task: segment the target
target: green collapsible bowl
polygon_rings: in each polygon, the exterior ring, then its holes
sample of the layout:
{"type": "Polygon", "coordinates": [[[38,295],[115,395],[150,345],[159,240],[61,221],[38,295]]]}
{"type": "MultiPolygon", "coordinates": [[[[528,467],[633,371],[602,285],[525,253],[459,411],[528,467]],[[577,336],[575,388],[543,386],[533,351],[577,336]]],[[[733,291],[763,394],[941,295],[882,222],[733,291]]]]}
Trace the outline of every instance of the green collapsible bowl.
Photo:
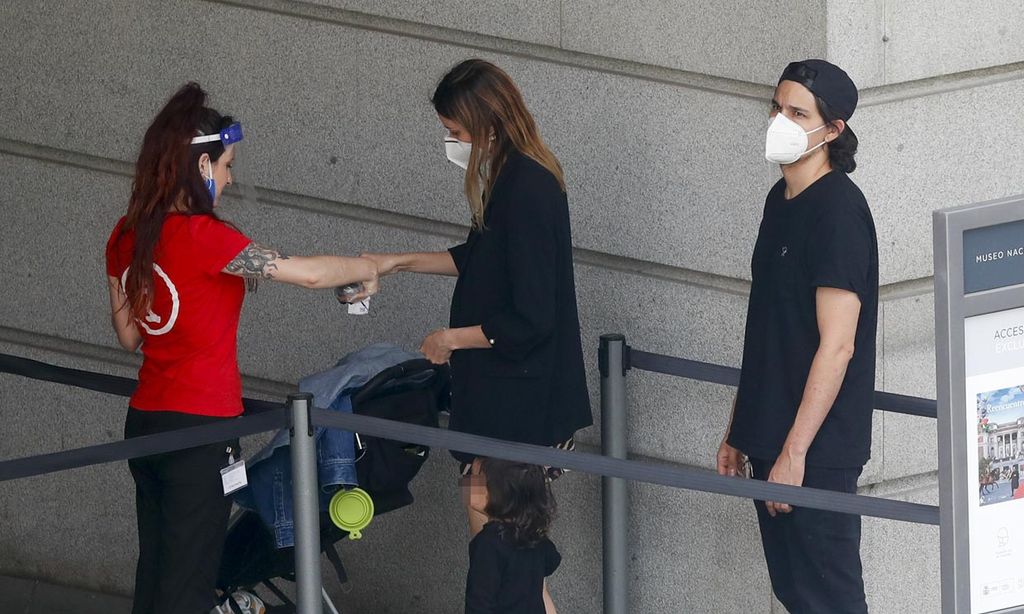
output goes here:
{"type": "Polygon", "coordinates": [[[332,498],[329,505],[329,514],[332,521],[336,526],[348,532],[351,540],[361,539],[361,531],[370,524],[374,514],[374,507],[373,500],[367,492],[359,488],[354,488],[350,490],[339,490],[332,498]]]}

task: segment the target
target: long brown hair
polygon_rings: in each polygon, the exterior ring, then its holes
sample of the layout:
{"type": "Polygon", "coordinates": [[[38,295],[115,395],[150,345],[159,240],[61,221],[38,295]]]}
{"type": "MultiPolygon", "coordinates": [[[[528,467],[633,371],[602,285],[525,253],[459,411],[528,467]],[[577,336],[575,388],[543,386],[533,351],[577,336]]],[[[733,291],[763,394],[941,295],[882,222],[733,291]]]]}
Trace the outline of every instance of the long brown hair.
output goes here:
{"type": "Polygon", "coordinates": [[[196,83],[189,82],[170,98],[147,129],[136,164],[131,196],[122,233],[134,230],[135,238],[132,258],[124,287],[132,314],[140,319],[145,316],[152,302],[154,253],[167,215],[172,208],[181,213],[213,215],[213,201],[198,168],[199,158],[205,152],[213,163],[224,153],[225,148],[220,141],[190,145],[193,136],[216,133],[231,124],[233,119],[205,106],[208,94],[196,83]]]}
{"type": "Polygon", "coordinates": [[[554,175],[563,191],[565,187],[563,172],[558,160],[541,139],[535,122],[527,107],[519,90],[509,76],[495,65],[481,59],[470,59],[457,64],[441,80],[432,96],[432,104],[439,115],[459,123],[469,132],[473,145],[464,184],[465,192],[472,214],[473,228],[483,228],[484,214],[495,180],[512,150],[516,150],[538,162],[554,175]]]}

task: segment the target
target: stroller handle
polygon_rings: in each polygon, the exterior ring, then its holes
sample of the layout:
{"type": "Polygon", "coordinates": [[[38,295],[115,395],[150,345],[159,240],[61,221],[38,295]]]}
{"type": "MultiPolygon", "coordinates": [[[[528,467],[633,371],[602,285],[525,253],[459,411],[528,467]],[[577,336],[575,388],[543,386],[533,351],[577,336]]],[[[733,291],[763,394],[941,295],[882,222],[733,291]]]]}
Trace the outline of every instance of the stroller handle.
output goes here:
{"type": "Polygon", "coordinates": [[[354,394],[352,400],[354,405],[374,396],[382,386],[407,375],[429,370],[440,371],[446,367],[440,365],[436,365],[424,358],[410,360],[381,371],[354,394]]]}

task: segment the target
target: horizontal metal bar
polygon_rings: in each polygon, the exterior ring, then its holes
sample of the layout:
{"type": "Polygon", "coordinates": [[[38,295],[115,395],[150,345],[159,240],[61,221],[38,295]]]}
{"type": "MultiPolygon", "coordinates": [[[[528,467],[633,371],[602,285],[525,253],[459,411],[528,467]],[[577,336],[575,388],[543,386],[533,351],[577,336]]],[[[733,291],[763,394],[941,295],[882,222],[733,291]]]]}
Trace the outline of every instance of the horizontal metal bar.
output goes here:
{"type": "MultiPolygon", "coordinates": [[[[740,370],[736,368],[630,349],[631,363],[632,367],[644,371],[653,372],[705,382],[736,387],[739,383],[740,370]]],[[[874,398],[875,408],[880,410],[924,417],[937,418],[937,406],[935,400],[881,391],[876,391],[874,398]]]]}
{"type": "Polygon", "coordinates": [[[0,462],[0,482],[68,470],[82,467],[163,453],[200,446],[258,433],[284,428],[288,424],[284,408],[235,419],[228,419],[214,423],[59,452],[21,458],[0,462]]]}
{"type": "Polygon", "coordinates": [[[581,472],[697,491],[785,503],[798,506],[931,525],[939,524],[939,507],[825,490],[770,483],[758,480],[721,476],[707,470],[617,459],[579,451],[569,452],[547,447],[507,441],[441,429],[359,415],[315,409],[311,417],[315,425],[349,431],[392,440],[539,465],[559,467],[581,472]]]}

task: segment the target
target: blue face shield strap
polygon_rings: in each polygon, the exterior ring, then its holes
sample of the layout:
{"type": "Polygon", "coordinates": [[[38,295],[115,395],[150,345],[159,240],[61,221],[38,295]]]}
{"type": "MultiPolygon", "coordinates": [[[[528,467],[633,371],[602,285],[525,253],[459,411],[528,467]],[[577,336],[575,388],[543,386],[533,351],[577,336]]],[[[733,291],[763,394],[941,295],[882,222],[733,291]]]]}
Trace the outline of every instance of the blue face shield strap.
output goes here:
{"type": "Polygon", "coordinates": [[[240,123],[234,123],[222,130],[217,134],[196,136],[191,141],[192,145],[220,141],[224,147],[228,146],[243,140],[244,137],[241,125],[240,123]]]}

